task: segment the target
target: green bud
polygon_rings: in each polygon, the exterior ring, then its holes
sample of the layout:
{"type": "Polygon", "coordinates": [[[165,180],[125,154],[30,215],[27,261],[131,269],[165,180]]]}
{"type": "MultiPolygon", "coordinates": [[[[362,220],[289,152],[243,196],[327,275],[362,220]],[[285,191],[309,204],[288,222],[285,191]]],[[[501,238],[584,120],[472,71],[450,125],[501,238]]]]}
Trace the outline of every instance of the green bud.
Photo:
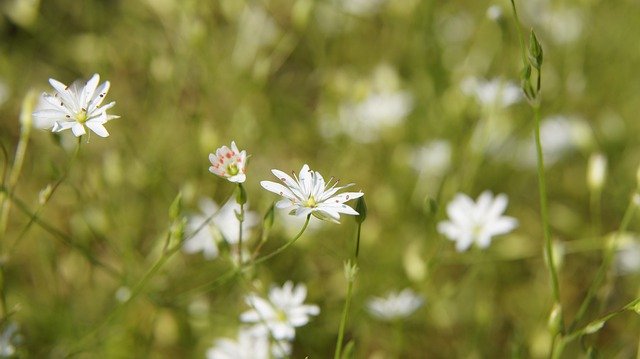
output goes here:
{"type": "Polygon", "coordinates": [[[238,204],[243,205],[247,203],[247,195],[243,185],[239,183],[235,193],[236,201],[238,204]]]}
{"type": "Polygon", "coordinates": [[[365,196],[360,196],[357,201],[355,210],[359,213],[358,214],[355,218],[356,222],[360,224],[363,223],[366,218],[367,214],[367,210],[366,203],[364,197],[365,196]]]}
{"type": "Polygon", "coordinates": [[[557,303],[553,306],[548,322],[548,327],[553,336],[560,333],[563,331],[563,317],[561,304],[557,303]]]}
{"type": "Polygon", "coordinates": [[[533,66],[538,70],[541,68],[543,60],[543,51],[541,46],[533,30],[532,29],[530,34],[529,53],[529,60],[533,66]]]}
{"type": "Polygon", "coordinates": [[[424,206],[423,209],[426,215],[431,217],[436,215],[438,210],[438,204],[436,200],[430,197],[426,197],[424,202],[424,206]]]}
{"type": "Polygon", "coordinates": [[[26,133],[30,132],[33,122],[33,118],[32,114],[38,98],[38,93],[32,89],[26,95],[23,100],[19,119],[21,124],[21,132],[26,133]]]}
{"type": "Polygon", "coordinates": [[[268,231],[273,227],[275,215],[275,206],[273,203],[265,214],[263,218],[263,230],[268,231]]]}
{"type": "Polygon", "coordinates": [[[354,340],[351,340],[344,346],[342,356],[341,354],[341,359],[351,359],[355,358],[354,350],[355,348],[355,344],[354,340]]]}
{"type": "Polygon", "coordinates": [[[604,325],[606,321],[604,320],[598,320],[588,324],[584,329],[583,332],[586,334],[592,334],[600,330],[604,325]]]}
{"type": "Polygon", "coordinates": [[[526,82],[524,81],[529,82],[531,77],[531,66],[527,64],[521,71],[520,75],[521,81],[526,82]]]}
{"type": "Polygon", "coordinates": [[[169,218],[172,220],[176,220],[180,215],[182,211],[182,194],[180,191],[174,199],[169,209],[169,218]]]}
{"type": "Polygon", "coordinates": [[[51,184],[48,184],[46,187],[41,190],[40,191],[38,197],[38,204],[43,205],[47,203],[53,192],[53,188],[51,184]]]}
{"type": "Polygon", "coordinates": [[[521,84],[524,93],[526,97],[529,101],[533,101],[537,98],[537,94],[530,81],[523,81],[521,84]]]}

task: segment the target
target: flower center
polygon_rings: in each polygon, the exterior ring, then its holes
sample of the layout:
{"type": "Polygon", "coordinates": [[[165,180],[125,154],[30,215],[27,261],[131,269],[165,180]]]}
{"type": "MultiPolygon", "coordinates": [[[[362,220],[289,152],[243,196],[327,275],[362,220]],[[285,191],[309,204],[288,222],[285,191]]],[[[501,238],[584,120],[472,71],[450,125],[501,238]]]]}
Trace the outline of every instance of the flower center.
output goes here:
{"type": "Polygon", "coordinates": [[[87,121],[88,118],[87,111],[86,109],[82,108],[80,112],[76,114],[75,118],[78,123],[83,124],[87,121]]]}
{"type": "Polygon", "coordinates": [[[232,176],[237,175],[239,171],[238,167],[236,163],[232,163],[227,166],[227,173],[232,176]]]}
{"type": "Polygon", "coordinates": [[[317,203],[313,195],[311,196],[310,196],[304,204],[306,207],[315,208],[317,205],[317,203]]]}

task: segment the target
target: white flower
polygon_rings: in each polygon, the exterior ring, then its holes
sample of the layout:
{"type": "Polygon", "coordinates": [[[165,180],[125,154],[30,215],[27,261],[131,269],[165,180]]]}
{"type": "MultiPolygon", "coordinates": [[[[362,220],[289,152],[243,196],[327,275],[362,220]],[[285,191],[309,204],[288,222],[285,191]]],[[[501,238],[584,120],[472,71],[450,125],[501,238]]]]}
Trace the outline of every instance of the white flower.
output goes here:
{"type": "MultiPolygon", "coordinates": [[[[187,223],[187,235],[190,236],[183,244],[183,251],[190,254],[202,251],[205,258],[210,260],[216,258],[218,254],[218,248],[216,243],[216,239],[223,240],[232,245],[237,245],[239,234],[239,224],[234,212],[241,210],[239,204],[232,198],[220,208],[215,202],[208,198],[201,198],[199,205],[201,213],[189,217],[187,223]],[[205,224],[210,217],[209,223],[205,224]]],[[[259,216],[254,212],[245,210],[243,225],[243,233],[246,238],[250,237],[252,228],[259,222],[259,216]]]]}
{"type": "Polygon", "coordinates": [[[600,191],[606,179],[607,165],[607,159],[604,154],[600,153],[593,153],[589,159],[588,165],[587,176],[587,183],[590,189],[594,191],[600,191]]]}
{"type": "Polygon", "coordinates": [[[294,287],[292,281],[287,281],[281,288],[277,287],[272,287],[269,293],[269,299],[266,300],[255,294],[251,294],[245,297],[245,301],[252,309],[243,313],[240,318],[242,322],[252,323],[256,323],[256,329],[261,330],[267,333],[276,340],[292,340],[295,336],[295,328],[306,325],[309,321],[311,316],[318,315],[320,311],[319,307],[315,305],[308,305],[303,304],[307,294],[307,290],[305,284],[299,284],[294,287]]]}
{"type": "Polygon", "coordinates": [[[430,176],[437,177],[445,173],[451,165],[452,152],[451,145],[447,140],[436,140],[431,142],[426,143],[422,146],[415,149],[409,159],[409,165],[414,168],[415,171],[421,174],[425,173],[430,176]]]}
{"type": "Polygon", "coordinates": [[[238,183],[243,183],[246,179],[245,169],[247,158],[246,150],[239,151],[234,141],[231,141],[231,149],[226,146],[223,146],[217,149],[215,154],[211,153],[209,156],[209,160],[211,164],[209,171],[214,174],[227,179],[231,182],[238,183]]]}
{"type": "Polygon", "coordinates": [[[447,206],[447,213],[450,220],[439,222],[437,228],[439,232],[447,237],[451,240],[456,241],[456,249],[459,251],[467,250],[475,241],[480,248],[485,248],[489,246],[491,242],[491,238],[496,235],[505,234],[517,227],[517,219],[502,215],[506,208],[509,200],[505,194],[499,194],[494,199],[493,194],[489,191],[485,191],[478,198],[476,203],[471,198],[464,194],[458,193],[454,198],[447,206]]]}
{"type": "Polygon", "coordinates": [[[227,339],[219,339],[215,341],[215,346],[207,350],[206,355],[207,359],[267,359],[270,357],[269,352],[269,338],[254,330],[245,328],[239,331],[237,340],[227,339]]]}
{"type": "Polygon", "coordinates": [[[366,16],[374,14],[378,12],[383,4],[388,0],[341,0],[337,2],[341,5],[345,12],[355,15],[362,16],[366,16]]]}
{"type": "Polygon", "coordinates": [[[337,181],[331,184],[331,179],[327,184],[319,172],[310,170],[309,166],[306,163],[302,168],[297,178],[294,173],[295,179],[283,172],[274,168],[271,172],[287,186],[275,182],[267,181],[261,181],[261,186],[267,190],[285,197],[276,203],[276,208],[292,208],[290,214],[303,217],[312,214],[320,219],[327,220],[339,223],[340,213],[351,215],[359,215],[354,209],[344,204],[347,201],[363,196],[363,192],[347,192],[335,195],[338,191],[351,185],[336,187],[337,181]]]}
{"type": "Polygon", "coordinates": [[[509,81],[504,81],[500,79],[493,79],[488,81],[480,80],[474,77],[471,77],[464,80],[461,85],[462,93],[475,97],[479,104],[490,107],[505,108],[516,103],[522,99],[522,91],[520,87],[514,83],[509,81]]]}
{"type": "Polygon", "coordinates": [[[50,83],[56,91],[54,95],[43,93],[38,108],[33,114],[36,127],[50,129],[54,132],[60,132],[70,128],[76,137],[86,134],[85,126],[101,137],[108,137],[109,134],[104,126],[107,121],[120,117],[115,115],[109,115],[105,112],[116,104],[112,102],[100,107],[110,87],[110,82],[106,81],[98,86],[99,74],[94,74],[86,84],[79,80],[68,86],[54,79],[49,79],[50,83]]]}
{"type": "Polygon", "coordinates": [[[19,343],[21,338],[18,332],[19,328],[18,325],[12,322],[8,322],[0,335],[0,357],[14,357],[16,354],[16,345],[18,341],[19,343]]]}
{"type": "Polygon", "coordinates": [[[374,297],[368,301],[367,308],[370,314],[381,320],[390,321],[405,318],[409,316],[422,306],[424,301],[422,297],[411,290],[412,289],[407,288],[398,293],[394,291],[389,293],[386,297],[374,297]]]}

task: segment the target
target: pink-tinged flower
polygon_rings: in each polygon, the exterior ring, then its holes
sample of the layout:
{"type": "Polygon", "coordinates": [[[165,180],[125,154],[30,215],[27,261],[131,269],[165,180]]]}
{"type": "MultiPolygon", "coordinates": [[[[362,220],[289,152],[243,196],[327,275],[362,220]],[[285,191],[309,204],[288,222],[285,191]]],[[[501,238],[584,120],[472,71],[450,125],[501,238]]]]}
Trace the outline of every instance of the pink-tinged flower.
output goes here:
{"type": "Polygon", "coordinates": [[[245,150],[239,151],[234,141],[231,141],[231,148],[224,146],[217,149],[215,154],[211,153],[209,157],[211,164],[209,171],[214,174],[227,179],[231,182],[238,183],[243,183],[246,179],[246,167],[247,155],[245,150]]]}
{"type": "Polygon", "coordinates": [[[509,200],[505,194],[499,194],[494,198],[493,194],[489,191],[484,191],[475,202],[465,194],[458,193],[446,208],[449,220],[438,223],[437,228],[439,232],[455,242],[457,251],[466,251],[474,242],[481,248],[487,248],[490,244],[493,236],[509,233],[518,226],[518,221],[512,217],[502,215],[506,208],[509,200]]]}
{"type": "Polygon", "coordinates": [[[335,195],[338,191],[351,185],[337,187],[337,181],[332,184],[330,180],[327,184],[319,172],[310,170],[309,166],[306,163],[302,168],[297,178],[294,173],[294,178],[281,171],[273,169],[272,173],[285,184],[268,181],[261,181],[261,186],[267,190],[285,197],[276,203],[276,207],[281,208],[291,208],[290,214],[303,217],[311,214],[320,219],[339,223],[340,214],[358,215],[358,212],[343,203],[358,198],[365,194],[361,192],[346,192],[335,195]]]}
{"type": "Polygon", "coordinates": [[[107,81],[98,86],[100,76],[95,74],[85,83],[79,80],[68,86],[54,79],[49,79],[49,82],[56,91],[54,95],[43,93],[38,108],[33,114],[36,128],[52,128],[52,132],[60,132],[70,128],[76,137],[86,134],[85,126],[101,137],[108,137],[109,134],[104,126],[107,121],[120,117],[115,115],[109,115],[105,112],[116,104],[112,102],[100,107],[107,94],[111,84],[107,81]]]}

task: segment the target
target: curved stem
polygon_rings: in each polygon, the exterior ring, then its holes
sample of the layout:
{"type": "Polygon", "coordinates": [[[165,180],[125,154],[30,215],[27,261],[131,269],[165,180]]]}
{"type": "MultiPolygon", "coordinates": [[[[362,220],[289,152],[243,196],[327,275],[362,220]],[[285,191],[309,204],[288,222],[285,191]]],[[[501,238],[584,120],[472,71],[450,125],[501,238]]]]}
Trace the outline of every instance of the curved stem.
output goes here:
{"type": "Polygon", "coordinates": [[[305,222],[303,226],[296,236],[286,243],[274,251],[255,260],[251,265],[256,265],[264,262],[277,255],[295,243],[302,235],[306,229],[309,223],[311,214],[309,214],[306,218],[305,222]]]}
{"type": "Polygon", "coordinates": [[[348,318],[348,314],[352,296],[353,288],[353,280],[349,280],[347,291],[347,295],[343,309],[340,323],[336,347],[334,355],[334,359],[340,359],[342,351],[342,346],[346,324],[348,318]]]}

